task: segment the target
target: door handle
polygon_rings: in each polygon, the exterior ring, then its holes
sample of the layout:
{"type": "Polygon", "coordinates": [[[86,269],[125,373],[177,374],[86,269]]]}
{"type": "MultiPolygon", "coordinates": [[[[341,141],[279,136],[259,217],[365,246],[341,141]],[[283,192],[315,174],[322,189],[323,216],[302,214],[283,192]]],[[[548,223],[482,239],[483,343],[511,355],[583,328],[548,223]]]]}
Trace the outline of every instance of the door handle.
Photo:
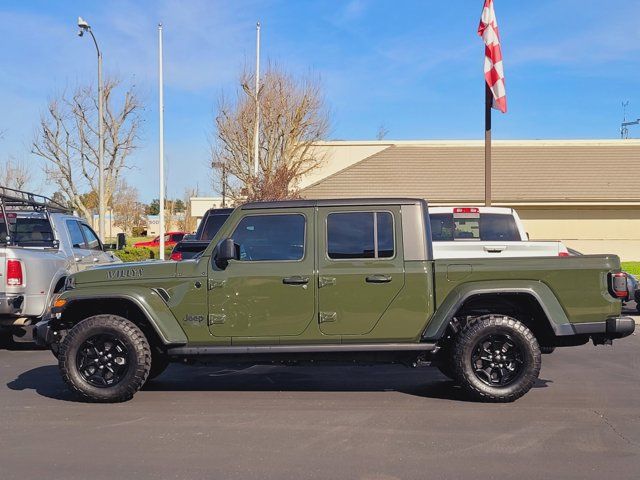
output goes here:
{"type": "Polygon", "coordinates": [[[483,249],[488,253],[500,253],[505,250],[507,249],[506,245],[493,245],[489,246],[484,246],[483,249]]]}
{"type": "Polygon", "coordinates": [[[309,277],[295,276],[291,276],[293,277],[284,277],[282,280],[283,284],[290,285],[304,285],[308,284],[309,280],[309,277]]]}
{"type": "Polygon", "coordinates": [[[99,262],[99,258],[98,257],[94,257],[93,260],[94,264],[95,263],[99,262]]]}
{"type": "Polygon", "coordinates": [[[368,283],[388,283],[392,281],[392,277],[388,275],[374,274],[376,275],[371,275],[366,277],[365,281],[368,283]]]}

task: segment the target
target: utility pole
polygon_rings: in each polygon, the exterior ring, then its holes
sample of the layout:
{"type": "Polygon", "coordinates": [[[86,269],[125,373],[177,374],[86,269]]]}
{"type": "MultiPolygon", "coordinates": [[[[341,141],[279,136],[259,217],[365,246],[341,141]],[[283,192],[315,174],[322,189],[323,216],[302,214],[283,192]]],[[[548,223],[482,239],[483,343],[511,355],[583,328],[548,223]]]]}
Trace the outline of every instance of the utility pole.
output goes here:
{"type": "Polygon", "coordinates": [[[165,223],[164,219],[165,201],[164,166],[164,118],[163,81],[163,46],[162,25],[161,22],[158,26],[159,58],[159,122],[159,180],[160,184],[159,207],[159,244],[160,242],[159,255],[161,260],[165,260],[165,243],[164,239],[165,233],[165,223]]]}
{"type": "Polygon", "coordinates": [[[257,178],[259,170],[259,144],[260,122],[259,86],[260,50],[260,22],[258,21],[256,25],[256,62],[255,85],[255,120],[254,143],[254,176],[257,178]]]}

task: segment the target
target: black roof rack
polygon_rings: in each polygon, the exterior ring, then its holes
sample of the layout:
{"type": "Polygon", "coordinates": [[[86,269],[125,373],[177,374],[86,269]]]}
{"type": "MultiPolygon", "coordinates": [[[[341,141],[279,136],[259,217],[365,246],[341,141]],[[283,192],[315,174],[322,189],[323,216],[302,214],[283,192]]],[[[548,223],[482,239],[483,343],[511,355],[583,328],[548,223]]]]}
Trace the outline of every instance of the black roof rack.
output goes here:
{"type": "Polygon", "coordinates": [[[71,209],[45,196],[23,191],[2,186],[0,186],[0,203],[3,210],[7,209],[11,210],[20,209],[33,209],[37,211],[42,211],[66,213],[72,213],[71,209]]]}

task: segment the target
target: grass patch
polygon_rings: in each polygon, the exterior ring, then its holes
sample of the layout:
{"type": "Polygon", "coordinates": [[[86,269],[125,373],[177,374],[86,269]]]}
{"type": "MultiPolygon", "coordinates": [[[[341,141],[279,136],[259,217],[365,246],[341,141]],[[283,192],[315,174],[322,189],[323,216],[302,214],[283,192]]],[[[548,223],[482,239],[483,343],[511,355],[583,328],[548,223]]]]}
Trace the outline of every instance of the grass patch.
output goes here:
{"type": "Polygon", "coordinates": [[[622,270],[637,276],[640,276],[640,262],[622,262],[622,270]]]}

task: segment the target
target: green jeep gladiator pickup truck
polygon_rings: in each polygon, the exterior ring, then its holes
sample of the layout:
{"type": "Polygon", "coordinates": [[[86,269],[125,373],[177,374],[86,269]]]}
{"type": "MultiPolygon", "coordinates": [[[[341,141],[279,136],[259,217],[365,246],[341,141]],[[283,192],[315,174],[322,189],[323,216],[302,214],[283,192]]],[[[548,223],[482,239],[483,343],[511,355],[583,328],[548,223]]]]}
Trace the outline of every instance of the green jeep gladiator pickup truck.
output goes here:
{"type": "Polygon", "coordinates": [[[447,376],[459,383],[473,399],[496,402],[513,401],[526,393],[536,381],[541,365],[541,348],[606,343],[631,334],[636,326],[631,318],[622,317],[619,296],[626,286],[617,255],[483,259],[433,260],[427,202],[414,199],[345,199],[341,200],[300,200],[244,204],[233,212],[200,258],[187,261],[149,262],[96,268],[69,276],[62,294],[54,300],[49,317],[38,324],[34,332],[38,343],[49,345],[58,357],[61,374],[67,385],[87,401],[110,402],[129,400],[149,379],[161,374],[170,362],[267,363],[315,363],[323,361],[401,363],[412,367],[433,364],[447,376]]]}

